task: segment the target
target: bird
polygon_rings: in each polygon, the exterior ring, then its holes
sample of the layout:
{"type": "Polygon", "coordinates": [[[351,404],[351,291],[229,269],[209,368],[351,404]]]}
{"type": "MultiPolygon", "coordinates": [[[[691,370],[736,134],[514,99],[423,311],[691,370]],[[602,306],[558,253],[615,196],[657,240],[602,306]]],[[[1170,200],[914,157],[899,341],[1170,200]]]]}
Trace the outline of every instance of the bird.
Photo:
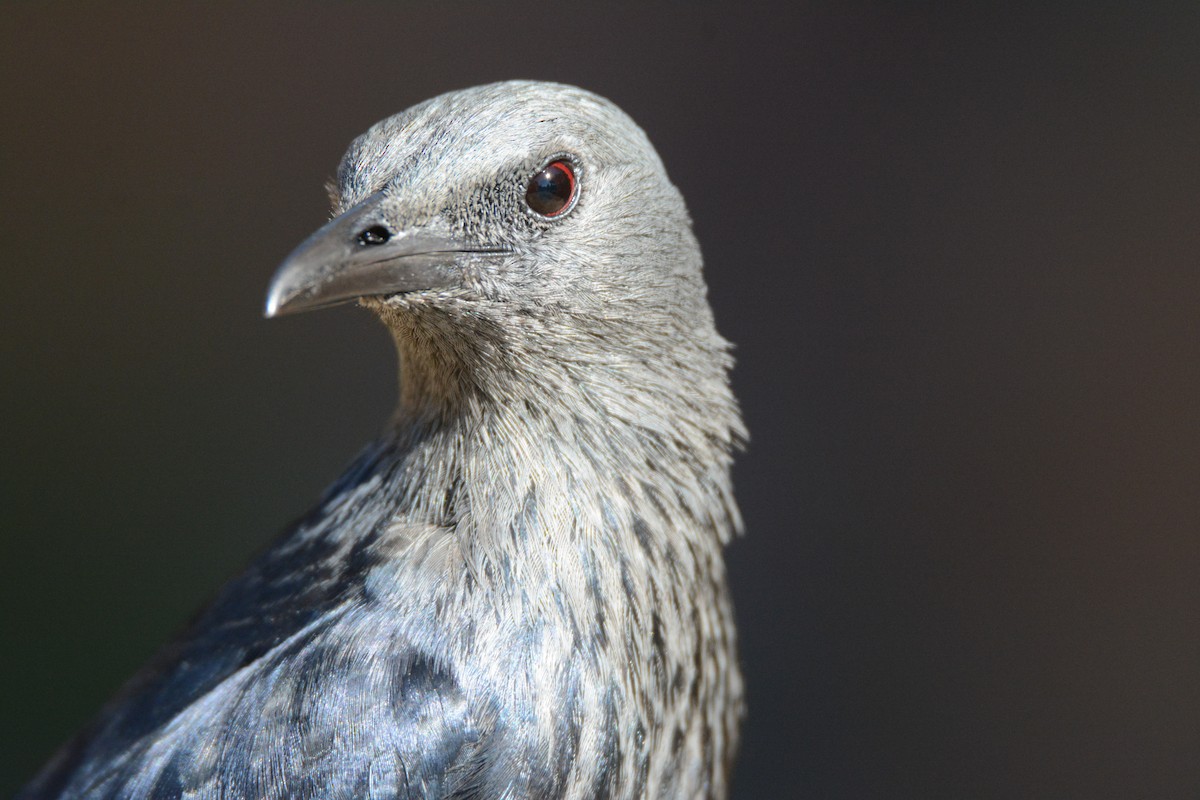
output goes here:
{"type": "Polygon", "coordinates": [[[268,318],[355,301],[381,319],[398,351],[400,388],[395,415],[308,512],[249,563],[19,793],[21,800],[48,798],[581,798],[725,798],[745,706],[723,549],[743,528],[730,468],[748,438],[730,382],[731,345],[716,332],[690,213],[643,130],[611,101],[572,85],[510,80],[444,94],[377,123],[352,142],[330,184],[333,218],[285,258],[268,287],[268,318]]]}

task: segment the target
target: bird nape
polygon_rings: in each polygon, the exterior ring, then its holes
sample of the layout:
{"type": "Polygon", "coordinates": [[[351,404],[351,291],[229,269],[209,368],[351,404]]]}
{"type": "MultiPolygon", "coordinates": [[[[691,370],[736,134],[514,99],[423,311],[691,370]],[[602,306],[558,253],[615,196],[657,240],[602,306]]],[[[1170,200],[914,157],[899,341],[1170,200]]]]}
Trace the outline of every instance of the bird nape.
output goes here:
{"type": "Polygon", "coordinates": [[[687,209],[644,133],[613,103],[558,83],[507,82],[442,95],[380,122],[351,144],[332,191],[336,217],[291,254],[273,278],[267,303],[268,317],[356,299],[381,317],[398,347],[402,388],[396,417],[305,517],[239,575],[21,792],[20,798],[725,798],[744,702],[721,548],[741,526],[731,489],[730,463],[745,434],[728,382],[729,346],[715,331],[687,209]]]}

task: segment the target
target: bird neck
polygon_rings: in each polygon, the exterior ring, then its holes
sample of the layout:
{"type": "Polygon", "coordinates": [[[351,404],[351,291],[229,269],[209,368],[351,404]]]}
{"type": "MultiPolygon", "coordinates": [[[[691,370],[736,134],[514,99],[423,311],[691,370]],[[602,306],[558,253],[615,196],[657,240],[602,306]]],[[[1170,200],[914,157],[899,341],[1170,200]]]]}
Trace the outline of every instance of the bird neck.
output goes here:
{"type": "MultiPolygon", "coordinates": [[[[521,724],[539,741],[553,741],[563,717],[579,718],[584,709],[612,709],[588,718],[591,728],[578,741],[606,741],[613,731],[646,731],[647,720],[664,720],[661,731],[683,731],[690,743],[683,746],[717,764],[726,758],[741,698],[721,547],[740,524],[729,481],[731,452],[743,430],[724,378],[729,356],[714,333],[711,352],[670,351],[640,354],[606,336],[605,357],[561,339],[540,356],[533,344],[520,349],[490,328],[479,330],[479,350],[461,340],[435,341],[420,329],[397,332],[405,388],[391,438],[344,482],[355,492],[384,492],[388,501],[372,504],[387,516],[372,525],[370,595],[399,608],[404,631],[448,664],[470,663],[463,673],[504,689],[504,697],[529,698],[521,724]]],[[[680,743],[652,726],[638,749],[678,752],[680,743]]],[[[531,340],[546,343],[552,332],[531,340]]]]}
{"type": "Polygon", "coordinates": [[[628,323],[583,325],[580,320],[545,316],[506,320],[444,303],[435,309],[411,308],[381,313],[394,335],[400,356],[401,390],[395,425],[398,437],[415,441],[430,436],[442,441],[438,453],[454,453],[454,460],[420,472],[435,478],[422,505],[430,507],[456,493],[454,485],[469,487],[470,496],[448,511],[454,519],[470,519],[479,536],[508,529],[536,501],[543,519],[569,519],[582,528],[683,529],[680,534],[724,542],[741,527],[740,517],[733,499],[729,471],[732,455],[745,435],[728,383],[729,347],[712,329],[710,319],[701,331],[631,331],[628,323]],[[550,509],[551,497],[571,507],[550,509]]]}

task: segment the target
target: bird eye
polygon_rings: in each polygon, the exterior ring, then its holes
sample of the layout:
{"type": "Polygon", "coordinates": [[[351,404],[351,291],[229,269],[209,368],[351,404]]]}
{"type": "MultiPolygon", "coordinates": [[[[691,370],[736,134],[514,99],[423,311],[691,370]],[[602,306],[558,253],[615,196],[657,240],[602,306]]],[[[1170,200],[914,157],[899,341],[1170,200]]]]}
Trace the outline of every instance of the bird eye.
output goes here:
{"type": "Polygon", "coordinates": [[[391,238],[391,232],[385,227],[381,225],[376,225],[362,231],[357,238],[358,243],[362,246],[370,246],[383,244],[391,238]]]}
{"type": "Polygon", "coordinates": [[[570,208],[577,192],[577,182],[573,166],[566,161],[558,160],[547,165],[529,181],[526,194],[526,202],[532,210],[545,217],[554,217],[560,215],[570,208]]]}

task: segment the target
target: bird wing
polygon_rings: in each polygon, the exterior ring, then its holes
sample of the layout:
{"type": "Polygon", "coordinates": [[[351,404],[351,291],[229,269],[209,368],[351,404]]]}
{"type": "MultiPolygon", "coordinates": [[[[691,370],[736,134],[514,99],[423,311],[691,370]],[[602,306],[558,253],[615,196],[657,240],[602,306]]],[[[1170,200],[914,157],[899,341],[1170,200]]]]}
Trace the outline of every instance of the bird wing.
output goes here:
{"type": "Polygon", "coordinates": [[[130,682],[93,724],[60,752],[19,798],[211,798],[387,797],[391,798],[474,797],[486,751],[497,730],[491,704],[468,697],[450,670],[407,641],[392,611],[362,592],[364,546],[348,549],[315,537],[301,548],[275,547],[225,590],[184,635],[130,682]]]}

